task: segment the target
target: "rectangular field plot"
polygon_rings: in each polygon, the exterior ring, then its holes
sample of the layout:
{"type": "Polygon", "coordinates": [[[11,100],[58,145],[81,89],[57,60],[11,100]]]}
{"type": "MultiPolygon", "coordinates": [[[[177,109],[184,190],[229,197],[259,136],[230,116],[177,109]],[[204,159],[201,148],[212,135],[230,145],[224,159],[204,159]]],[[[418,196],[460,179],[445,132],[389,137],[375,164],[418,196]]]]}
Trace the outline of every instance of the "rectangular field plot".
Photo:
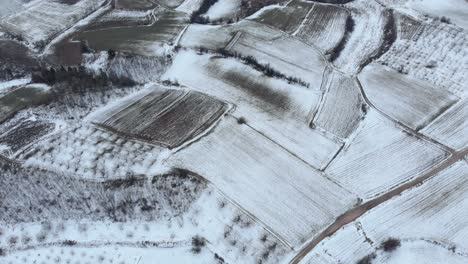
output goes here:
{"type": "Polygon", "coordinates": [[[179,90],[173,90],[157,88],[157,89],[123,109],[117,112],[99,125],[116,132],[133,138],[140,139],[161,144],[170,148],[177,147],[187,140],[196,136],[204,131],[214,122],[228,109],[225,103],[198,92],[179,90]]]}
{"type": "Polygon", "coordinates": [[[448,153],[426,141],[407,134],[381,116],[373,110],[368,113],[358,129],[352,140],[350,140],[340,153],[325,171],[329,176],[346,188],[355,192],[363,199],[370,199],[377,196],[398,186],[403,183],[421,175],[426,171],[435,166],[447,157],[448,153]]]}
{"type": "Polygon", "coordinates": [[[363,88],[369,100],[379,109],[395,119],[412,128],[417,130],[428,124],[442,112],[457,101],[458,97],[443,89],[437,88],[432,86],[428,83],[407,75],[401,74],[390,68],[377,64],[371,64],[364,68],[360,76],[363,88]]]}
{"type": "Polygon", "coordinates": [[[174,167],[185,168],[197,173],[209,180],[224,193],[276,234],[294,247],[301,245],[305,240],[312,237],[351,207],[357,201],[357,197],[330,181],[321,173],[248,126],[240,124],[232,117],[226,117],[211,133],[196,143],[175,154],[170,161],[174,167]]]}
{"type": "Polygon", "coordinates": [[[346,21],[349,15],[346,9],[330,5],[314,4],[313,8],[307,17],[306,17],[304,22],[295,34],[298,37],[307,43],[316,45],[324,51],[332,50],[340,41],[344,37],[345,31],[346,21]]]}
{"type": "Polygon", "coordinates": [[[465,98],[453,106],[435,120],[425,128],[421,132],[427,136],[433,138],[438,141],[454,149],[459,150],[466,148],[468,144],[468,99],[465,98]]]}

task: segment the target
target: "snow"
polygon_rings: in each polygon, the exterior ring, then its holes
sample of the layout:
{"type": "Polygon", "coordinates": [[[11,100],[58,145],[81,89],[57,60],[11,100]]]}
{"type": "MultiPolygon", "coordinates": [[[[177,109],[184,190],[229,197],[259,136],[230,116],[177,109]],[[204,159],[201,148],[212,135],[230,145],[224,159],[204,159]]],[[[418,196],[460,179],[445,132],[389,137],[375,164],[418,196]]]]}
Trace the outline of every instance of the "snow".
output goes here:
{"type": "Polygon", "coordinates": [[[286,7],[279,4],[274,4],[276,5],[269,5],[262,8],[253,14],[246,18],[246,19],[250,20],[254,20],[260,18],[264,13],[268,11],[273,10],[280,8],[286,8],[286,7]]]}
{"type": "Polygon", "coordinates": [[[252,219],[241,211],[212,187],[207,187],[197,199],[190,206],[188,211],[180,215],[149,221],[141,219],[122,222],[114,222],[109,220],[97,221],[87,220],[85,215],[83,220],[60,220],[2,225],[2,235],[0,239],[0,247],[4,247],[8,244],[11,237],[19,237],[18,242],[3,259],[7,260],[26,257],[31,264],[34,258],[48,258],[53,259],[57,256],[65,260],[74,256],[80,256],[93,264],[100,255],[108,261],[113,260],[113,264],[122,261],[133,264],[142,255],[141,263],[155,263],[150,261],[156,259],[165,263],[218,263],[214,257],[215,252],[229,263],[240,263],[253,264],[261,257],[264,252],[269,252],[268,258],[264,259],[264,263],[277,263],[289,250],[252,219]],[[196,234],[207,240],[207,244],[199,254],[192,254],[191,249],[191,240],[196,234]],[[60,246],[59,242],[68,241],[77,241],[76,246],[60,246]],[[41,234],[47,234],[42,242],[38,239],[41,234]],[[265,243],[260,239],[266,234],[265,243]],[[24,238],[31,238],[27,244],[24,238]],[[144,246],[145,241],[152,242],[144,246]],[[83,251],[87,251],[86,255],[82,255],[83,251]]]}
{"type": "Polygon", "coordinates": [[[22,4],[20,0],[0,0],[0,7],[1,5],[0,12],[0,19],[10,15],[13,13],[18,11],[22,9],[22,4]]]}
{"type": "Polygon", "coordinates": [[[401,74],[391,68],[376,64],[370,64],[364,68],[359,77],[362,83],[363,90],[370,101],[374,106],[398,121],[416,130],[425,126],[438,116],[441,112],[453,105],[460,98],[445,90],[432,86],[428,83],[407,75],[401,74]]]}
{"type": "Polygon", "coordinates": [[[184,13],[190,14],[199,9],[203,1],[204,0],[185,0],[182,4],[175,9],[176,10],[182,12],[186,12],[184,13]]]}
{"type": "Polygon", "coordinates": [[[387,253],[379,254],[373,263],[378,264],[399,264],[404,263],[421,264],[425,264],[429,263],[434,264],[444,264],[448,263],[453,264],[462,264],[468,262],[467,252],[453,252],[449,249],[436,244],[421,240],[419,241],[415,241],[403,242],[402,246],[393,253],[387,253]]]}
{"type": "Polygon", "coordinates": [[[467,122],[468,118],[468,98],[464,98],[441,115],[435,120],[420,132],[454,149],[458,150],[462,150],[468,146],[468,126],[467,122]]]}
{"type": "Polygon", "coordinates": [[[323,52],[329,51],[338,45],[338,44],[343,37],[345,32],[345,26],[349,11],[343,8],[331,5],[323,5],[315,4],[304,20],[301,25],[293,35],[296,36],[307,43],[316,45],[321,48],[323,52]]]}
{"type": "Polygon", "coordinates": [[[225,19],[234,18],[236,14],[240,11],[241,0],[219,0],[214,4],[212,5],[205,15],[209,17],[211,19],[209,20],[225,19]]]}
{"type": "Polygon", "coordinates": [[[438,0],[412,0],[407,2],[405,6],[412,9],[416,10],[422,13],[431,15],[439,18],[444,16],[450,19],[451,22],[467,30],[468,30],[468,23],[467,19],[468,13],[468,2],[464,0],[446,0],[442,1],[438,0]]]}
{"type": "Polygon", "coordinates": [[[363,9],[358,12],[352,12],[351,15],[355,23],[354,29],[350,34],[345,46],[338,57],[333,63],[338,68],[348,74],[354,74],[358,72],[365,61],[378,50],[382,42],[385,22],[386,23],[387,18],[385,16],[386,11],[377,2],[371,1],[359,1],[355,2],[351,2],[350,5],[356,8],[363,9]]]}
{"type": "Polygon", "coordinates": [[[356,201],[356,197],[332,182],[319,172],[285,150],[247,125],[240,125],[232,116],[227,116],[215,127],[214,131],[189,147],[178,152],[169,161],[172,166],[191,170],[201,175],[207,179],[245,210],[253,215],[268,228],[293,247],[297,247],[307,239],[315,235],[352,206],[356,201]]]}
{"type": "Polygon", "coordinates": [[[396,70],[409,75],[428,82],[439,89],[445,89],[459,96],[462,96],[467,93],[468,77],[466,67],[468,64],[468,38],[465,31],[455,26],[435,21],[429,23],[425,23],[419,28],[411,39],[398,39],[391,47],[388,52],[381,57],[378,61],[382,64],[387,65],[396,70]]]}
{"type": "Polygon", "coordinates": [[[468,163],[464,161],[459,161],[431,178],[422,184],[411,189],[369,211],[357,220],[345,226],[330,237],[323,240],[309,255],[310,264],[315,263],[319,259],[332,259],[332,261],[322,263],[355,263],[364,256],[376,252],[376,259],[371,263],[386,263],[390,264],[411,263],[467,263],[468,242],[466,238],[468,234],[468,222],[464,214],[468,208],[468,177],[468,163]],[[381,243],[390,237],[401,239],[401,246],[394,251],[388,253],[378,249],[381,243]]]}
{"type": "Polygon", "coordinates": [[[328,138],[317,131],[309,128],[309,113],[318,104],[319,94],[314,90],[291,84],[279,79],[267,77],[235,59],[224,59],[206,55],[198,55],[193,52],[183,51],[175,58],[172,66],[162,78],[166,79],[175,80],[188,87],[229,102],[235,106],[234,116],[246,118],[250,126],[285,148],[316,168],[324,168],[333,157],[340,147],[340,144],[328,138]]]}
{"type": "Polygon", "coordinates": [[[78,22],[81,19],[99,8],[103,1],[87,0],[82,0],[74,5],[69,5],[51,1],[38,1],[30,4],[30,6],[26,9],[16,13],[5,20],[3,24],[8,30],[21,35],[30,43],[35,45],[48,40],[57,34],[78,22]]]}
{"type": "Polygon", "coordinates": [[[371,199],[421,175],[445,159],[449,155],[445,151],[431,143],[405,133],[374,110],[370,110],[351,139],[349,139],[345,146],[325,171],[331,178],[349,190],[351,190],[365,200],[371,199]]]}
{"type": "Polygon", "coordinates": [[[24,78],[20,79],[15,79],[8,81],[0,82],[0,94],[5,93],[3,92],[8,92],[8,89],[17,86],[21,86],[31,82],[31,79],[29,78],[24,78]]]}
{"type": "Polygon", "coordinates": [[[258,60],[261,64],[267,64],[288,76],[292,76],[300,78],[309,83],[311,88],[316,90],[320,89],[322,77],[326,64],[325,60],[317,49],[302,42],[297,39],[289,37],[283,37],[266,42],[259,38],[248,33],[243,33],[230,49],[246,56],[252,56],[258,60]],[[289,52],[293,50],[296,52],[289,52]]]}
{"type": "Polygon", "coordinates": [[[355,131],[365,114],[363,110],[366,105],[362,97],[358,86],[354,79],[344,75],[334,70],[329,70],[327,69],[323,77],[321,90],[323,94],[322,96],[321,103],[316,113],[312,113],[313,117],[312,121],[313,125],[330,133],[336,136],[344,139],[348,137],[355,131]]]}

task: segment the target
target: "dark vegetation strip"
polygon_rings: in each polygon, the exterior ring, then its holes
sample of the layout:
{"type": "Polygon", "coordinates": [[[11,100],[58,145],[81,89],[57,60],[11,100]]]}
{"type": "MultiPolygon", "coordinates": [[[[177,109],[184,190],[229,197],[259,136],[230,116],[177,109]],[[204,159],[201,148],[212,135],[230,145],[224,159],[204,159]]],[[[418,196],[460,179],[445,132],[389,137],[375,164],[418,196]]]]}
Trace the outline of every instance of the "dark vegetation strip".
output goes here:
{"type": "Polygon", "coordinates": [[[387,19],[385,24],[384,26],[383,39],[382,43],[377,50],[373,55],[369,56],[366,61],[365,60],[361,66],[361,69],[373,61],[379,58],[387,52],[391,47],[396,40],[397,38],[397,31],[395,19],[393,10],[386,10],[384,15],[387,19]]]}
{"type": "Polygon", "coordinates": [[[345,47],[353,31],[354,31],[355,23],[352,17],[349,15],[346,20],[345,25],[345,31],[343,35],[343,36],[339,42],[332,50],[327,53],[329,56],[329,62],[333,62],[338,58],[342,51],[345,47]]]}
{"type": "MultiPolygon", "coordinates": [[[[298,77],[288,76],[271,67],[269,64],[263,64],[259,63],[257,59],[250,55],[246,56],[239,53],[235,51],[231,51],[224,48],[221,48],[214,51],[214,53],[223,57],[228,58],[233,58],[241,60],[244,63],[254,68],[254,69],[263,73],[269,77],[274,77],[287,80],[290,84],[298,84],[304,87],[309,88],[310,84],[299,78],[298,77]]],[[[205,48],[200,48],[200,54],[208,53],[210,51],[205,48]]]]}
{"type": "Polygon", "coordinates": [[[191,14],[190,21],[192,23],[206,24],[210,22],[209,17],[201,16],[204,14],[209,10],[211,6],[215,4],[218,0],[203,0],[202,4],[201,5],[198,10],[195,11],[191,14]]]}
{"type": "Polygon", "coordinates": [[[112,85],[120,87],[127,86],[133,86],[138,84],[130,78],[119,76],[116,74],[108,74],[102,70],[98,74],[94,72],[86,70],[85,66],[73,67],[66,67],[62,66],[57,68],[51,67],[50,68],[44,67],[37,67],[32,73],[32,83],[44,83],[53,86],[52,92],[57,92],[62,93],[67,92],[82,93],[91,90],[102,90],[106,88],[110,88],[112,85]]]}

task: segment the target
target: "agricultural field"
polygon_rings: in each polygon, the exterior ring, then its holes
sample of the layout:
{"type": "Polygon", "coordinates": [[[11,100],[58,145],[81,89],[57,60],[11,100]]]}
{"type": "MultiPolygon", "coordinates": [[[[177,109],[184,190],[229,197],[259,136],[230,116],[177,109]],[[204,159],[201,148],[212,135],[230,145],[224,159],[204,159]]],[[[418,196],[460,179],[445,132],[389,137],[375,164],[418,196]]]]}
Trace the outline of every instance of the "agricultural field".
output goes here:
{"type": "Polygon", "coordinates": [[[102,0],[98,1],[92,0],[81,0],[73,4],[61,3],[58,1],[36,1],[32,3],[25,9],[10,16],[1,22],[1,26],[7,29],[11,34],[20,36],[28,42],[39,48],[44,47],[46,43],[58,34],[72,26],[80,20],[97,10],[105,2],[102,0]]]}
{"type": "Polygon", "coordinates": [[[214,4],[212,5],[206,13],[205,16],[206,16],[210,18],[210,20],[229,20],[229,19],[233,20],[239,18],[239,15],[241,3],[242,0],[219,0],[214,4]]]}
{"type": "Polygon", "coordinates": [[[374,57],[378,57],[384,48],[385,44],[385,32],[391,30],[387,28],[393,28],[393,13],[385,9],[376,2],[370,1],[354,1],[350,3],[352,10],[360,10],[351,13],[351,19],[346,28],[345,34],[338,44],[330,52],[330,59],[335,66],[346,73],[352,74],[357,73],[374,57]]]}
{"type": "Polygon", "coordinates": [[[53,131],[55,126],[53,123],[49,123],[41,121],[32,121],[28,120],[19,124],[18,124],[9,130],[1,134],[0,135],[0,149],[1,155],[6,156],[10,158],[16,153],[23,148],[34,142],[40,138],[53,131]]]}
{"type": "Polygon", "coordinates": [[[229,116],[222,121],[211,134],[202,139],[194,146],[176,153],[171,162],[173,166],[186,168],[204,176],[235,201],[244,209],[252,214],[269,229],[292,246],[298,246],[315,233],[323,228],[349,208],[356,202],[356,197],[331,181],[324,175],[263,136],[248,125],[239,124],[235,118],[229,116]]]}
{"type": "Polygon", "coordinates": [[[188,140],[193,139],[204,132],[225,113],[228,107],[225,103],[200,93],[183,90],[177,90],[155,87],[151,93],[130,105],[124,106],[116,112],[111,114],[107,119],[98,125],[126,136],[158,144],[170,148],[178,147],[188,140]]]}
{"type": "Polygon", "coordinates": [[[331,5],[324,5],[316,3],[314,4],[302,23],[293,34],[308,44],[314,44],[326,53],[330,51],[337,46],[340,42],[345,37],[346,23],[350,15],[347,9],[342,8],[331,5]]]}
{"type": "Polygon", "coordinates": [[[316,90],[320,89],[321,81],[326,64],[325,60],[315,48],[304,43],[294,38],[288,37],[281,37],[262,44],[260,46],[261,39],[248,33],[242,33],[235,43],[229,44],[230,51],[236,52],[245,56],[251,56],[257,59],[261,63],[270,65],[276,69],[280,69],[283,73],[288,75],[302,78],[308,84],[310,88],[316,90]],[[293,49],[297,51],[293,54],[288,53],[288,49],[293,49]]]}
{"type": "Polygon", "coordinates": [[[348,261],[352,263],[356,263],[365,256],[375,254],[373,263],[405,263],[409,261],[413,263],[429,263],[463,263],[468,260],[467,251],[468,247],[466,237],[468,230],[468,224],[462,216],[468,205],[466,201],[468,164],[464,161],[459,161],[441,172],[420,186],[411,189],[368,212],[356,221],[347,225],[335,235],[324,240],[313,252],[309,261],[303,263],[335,263],[335,261],[348,261]],[[389,238],[398,238],[401,245],[392,251],[385,251],[380,245],[389,238]]]}
{"type": "Polygon", "coordinates": [[[311,124],[313,127],[317,127],[340,138],[346,139],[356,130],[360,122],[364,117],[367,110],[367,107],[363,99],[357,84],[353,79],[342,74],[334,70],[326,70],[322,84],[321,90],[323,94],[322,96],[321,103],[317,111],[312,113],[312,120],[311,124]]]}
{"type": "Polygon", "coordinates": [[[0,2],[0,6],[2,7],[0,10],[0,19],[1,19],[10,15],[13,13],[17,12],[23,8],[23,6],[21,0],[1,0],[0,2]]]}
{"type": "Polygon", "coordinates": [[[368,98],[376,107],[390,116],[415,130],[419,130],[427,125],[434,119],[451,106],[456,103],[459,98],[448,91],[434,87],[428,83],[407,75],[401,74],[390,68],[377,64],[371,64],[364,69],[359,76],[363,88],[368,98]]]}
{"type": "Polygon", "coordinates": [[[430,169],[447,158],[449,154],[440,147],[422,139],[401,131],[400,128],[384,119],[382,115],[373,110],[368,112],[352,139],[348,141],[342,150],[324,172],[331,178],[349,190],[351,190],[365,200],[373,198],[408,181],[417,177],[430,169]]]}
{"type": "Polygon", "coordinates": [[[172,45],[180,33],[187,24],[188,20],[185,14],[171,10],[161,9],[154,14],[157,20],[150,25],[142,26],[136,26],[98,29],[94,29],[76,34],[73,39],[82,40],[87,40],[89,47],[97,51],[106,51],[110,49],[132,53],[147,56],[153,56],[163,54],[168,46],[172,45]]]}
{"type": "Polygon", "coordinates": [[[42,142],[19,156],[20,160],[24,160],[26,166],[42,168],[47,168],[54,171],[88,179],[104,180],[109,179],[124,178],[129,174],[138,174],[154,173],[161,170],[160,160],[165,156],[163,148],[123,138],[89,125],[68,128],[42,142]]]}
{"type": "Polygon", "coordinates": [[[274,8],[266,8],[254,16],[250,18],[255,21],[261,23],[277,28],[288,33],[292,33],[297,30],[312,8],[313,4],[306,2],[297,0],[293,0],[286,6],[277,6],[274,8]]]}
{"type": "Polygon", "coordinates": [[[317,131],[309,127],[310,112],[318,106],[319,98],[319,92],[302,86],[289,84],[284,80],[266,77],[261,73],[234,59],[224,59],[206,54],[198,55],[193,52],[182,52],[175,59],[173,65],[162,78],[173,80],[175,79],[182,84],[190,88],[223,100],[234,105],[233,116],[244,119],[251,127],[270,138],[314,167],[320,169],[324,168],[331,160],[341,145],[317,131]],[[186,74],[189,70],[192,74],[186,74]]]}
{"type": "Polygon", "coordinates": [[[0,247],[6,255],[1,260],[15,261],[54,260],[76,262],[76,257],[91,261],[111,261],[119,263],[132,263],[140,258],[140,263],[150,264],[152,260],[165,258],[184,261],[188,259],[196,263],[217,263],[222,258],[233,263],[254,263],[252,259],[262,259],[264,263],[277,263],[289,250],[282,242],[270,235],[248,215],[241,211],[231,202],[200,178],[182,171],[176,171],[150,179],[142,177],[101,182],[88,182],[76,179],[60,174],[51,174],[43,171],[21,170],[14,173],[7,171],[0,180],[2,185],[1,195],[12,193],[19,189],[28,190],[31,196],[20,195],[2,200],[3,204],[11,209],[2,214],[2,232],[0,236],[0,247]],[[193,243],[194,238],[200,240],[201,246],[193,243]],[[43,204],[50,204],[42,211],[43,204]],[[15,179],[17,175],[21,175],[21,180],[15,179]]]}
{"type": "Polygon", "coordinates": [[[468,198],[468,92],[467,1],[461,0],[51,0],[0,0],[0,264],[145,264],[164,263],[237,264],[425,264],[468,263],[468,198]]]}
{"type": "Polygon", "coordinates": [[[428,16],[435,19],[441,19],[445,20],[450,23],[454,24],[464,29],[468,29],[468,22],[466,21],[466,17],[468,14],[467,7],[468,9],[468,3],[463,0],[447,0],[442,2],[435,0],[381,0],[384,4],[390,7],[400,10],[405,13],[414,14],[418,16],[428,16]]]}
{"type": "Polygon", "coordinates": [[[464,98],[450,108],[422,130],[422,133],[430,137],[435,139],[444,144],[454,149],[459,150],[465,149],[468,145],[468,141],[465,136],[467,132],[468,127],[466,123],[468,118],[468,99],[464,98]]]}
{"type": "Polygon", "coordinates": [[[464,30],[454,25],[434,21],[430,23],[426,23],[418,29],[417,33],[410,39],[398,39],[388,52],[381,57],[378,62],[387,65],[401,73],[410,75],[428,82],[439,89],[445,89],[461,97],[465,93],[467,81],[466,67],[459,67],[468,63],[467,58],[468,43],[466,34],[464,30]]]}
{"type": "Polygon", "coordinates": [[[41,104],[48,101],[49,94],[47,86],[39,85],[30,85],[26,86],[22,86],[9,92],[4,95],[0,97],[0,123],[3,122],[13,116],[19,111],[26,108],[36,105],[41,104]]]}

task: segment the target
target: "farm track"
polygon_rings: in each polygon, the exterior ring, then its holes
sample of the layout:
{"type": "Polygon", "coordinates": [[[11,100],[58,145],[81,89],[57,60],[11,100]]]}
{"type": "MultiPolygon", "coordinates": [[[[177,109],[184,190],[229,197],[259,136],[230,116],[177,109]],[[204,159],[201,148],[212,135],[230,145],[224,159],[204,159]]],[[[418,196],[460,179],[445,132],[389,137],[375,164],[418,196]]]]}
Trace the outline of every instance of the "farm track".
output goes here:
{"type": "Polygon", "coordinates": [[[463,160],[468,153],[468,147],[467,149],[454,153],[454,154],[434,168],[420,177],[404,184],[374,199],[364,203],[354,208],[337,218],[335,222],[323,231],[315,238],[304,246],[289,262],[291,264],[299,264],[305,257],[309,253],[323,240],[334,234],[340,229],[346,225],[354,221],[372,209],[381,204],[399,195],[409,189],[418,186],[428,179],[459,161],[463,160]]]}

